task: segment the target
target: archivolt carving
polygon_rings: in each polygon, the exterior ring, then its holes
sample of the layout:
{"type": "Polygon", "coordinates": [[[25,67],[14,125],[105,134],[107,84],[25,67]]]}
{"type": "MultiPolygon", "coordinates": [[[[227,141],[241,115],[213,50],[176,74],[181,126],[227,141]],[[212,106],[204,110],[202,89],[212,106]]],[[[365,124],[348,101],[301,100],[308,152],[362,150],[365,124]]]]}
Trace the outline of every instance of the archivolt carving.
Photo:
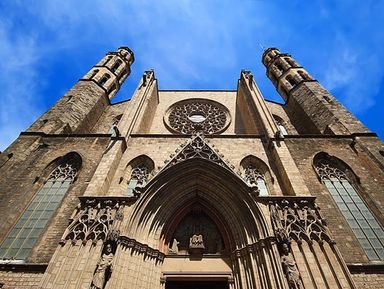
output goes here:
{"type": "Polygon", "coordinates": [[[190,134],[198,132],[202,132],[206,134],[212,134],[220,132],[226,128],[231,120],[227,109],[222,105],[216,102],[203,99],[194,99],[180,102],[172,106],[167,112],[165,116],[165,122],[172,130],[184,134],[190,134]]]}
{"type": "Polygon", "coordinates": [[[134,239],[129,238],[124,236],[122,236],[119,240],[119,244],[120,244],[142,254],[149,257],[158,259],[159,261],[163,261],[165,256],[165,254],[159,251],[139,242],[134,239]]]}
{"type": "Polygon", "coordinates": [[[70,220],[70,223],[65,232],[63,238],[60,243],[64,245],[67,240],[71,240],[73,244],[78,240],[85,242],[91,240],[94,244],[99,240],[105,241],[107,238],[117,240],[119,233],[117,230],[113,230],[112,225],[115,220],[120,222],[123,217],[122,212],[123,204],[119,204],[116,200],[100,199],[81,199],[81,203],[77,207],[70,220]]]}
{"type": "Polygon", "coordinates": [[[278,241],[282,243],[287,243],[292,239],[299,242],[303,239],[310,243],[313,239],[320,243],[324,241],[332,243],[333,241],[330,237],[326,225],[325,220],[321,217],[318,206],[314,203],[314,198],[299,199],[293,198],[272,198],[269,203],[273,227],[278,241]]]}

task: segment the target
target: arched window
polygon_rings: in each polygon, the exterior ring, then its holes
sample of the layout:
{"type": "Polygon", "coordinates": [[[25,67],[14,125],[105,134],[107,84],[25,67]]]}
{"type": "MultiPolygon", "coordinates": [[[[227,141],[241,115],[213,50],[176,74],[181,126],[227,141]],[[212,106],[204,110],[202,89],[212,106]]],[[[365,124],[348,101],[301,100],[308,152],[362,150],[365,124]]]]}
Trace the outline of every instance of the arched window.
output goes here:
{"type": "Polygon", "coordinates": [[[146,185],[152,174],[154,169],[154,163],[152,159],[145,155],[140,155],[129,162],[126,167],[126,172],[124,178],[128,180],[128,187],[126,192],[126,196],[131,197],[140,195],[141,191],[139,190],[146,185]]]}
{"type": "Polygon", "coordinates": [[[105,73],[101,79],[100,79],[99,83],[101,86],[105,86],[104,85],[108,80],[109,78],[110,80],[110,75],[106,74],[105,73]]]}
{"type": "Polygon", "coordinates": [[[92,79],[99,71],[100,70],[97,69],[93,70],[89,78],[92,79]]]}
{"type": "Polygon", "coordinates": [[[133,168],[130,179],[128,183],[128,187],[127,194],[129,196],[136,196],[140,194],[140,193],[137,189],[145,186],[149,178],[149,175],[150,171],[146,164],[139,164],[133,168]]]}
{"type": "Polygon", "coordinates": [[[290,58],[288,57],[286,57],[284,58],[287,63],[292,67],[296,67],[296,63],[290,58]]]}
{"type": "Polygon", "coordinates": [[[369,259],[372,260],[384,260],[384,231],[361,197],[357,192],[352,183],[351,177],[348,176],[346,168],[339,164],[337,159],[326,155],[326,158],[319,157],[314,161],[315,168],[322,181],[327,188],[357,238],[369,259]]]}
{"type": "Polygon", "coordinates": [[[71,185],[74,181],[81,164],[81,157],[75,153],[71,153],[66,155],[60,165],[53,170],[46,181],[43,186],[34,197],[15,225],[4,240],[0,247],[0,258],[11,259],[18,259],[23,260],[27,257],[52,216],[71,185]]]}
{"type": "Polygon", "coordinates": [[[275,63],[275,66],[280,73],[281,74],[285,73],[284,72],[284,69],[281,63],[275,63]]]}
{"type": "Polygon", "coordinates": [[[110,54],[106,59],[103,65],[105,66],[112,58],[112,57],[110,54]]]}
{"type": "Polygon", "coordinates": [[[122,63],[121,60],[117,60],[111,69],[111,71],[115,73],[118,69],[122,63]]]}
{"type": "Polygon", "coordinates": [[[245,172],[245,178],[246,182],[252,186],[257,187],[257,188],[259,192],[259,196],[265,196],[269,195],[264,176],[257,168],[250,164],[246,167],[245,172]]]}
{"type": "Polygon", "coordinates": [[[268,186],[267,184],[271,185],[273,183],[273,179],[270,173],[268,166],[260,159],[253,155],[249,155],[243,159],[240,163],[241,169],[244,176],[244,180],[247,182],[250,187],[253,187],[259,196],[266,196],[271,194],[272,186],[268,186]]]}
{"type": "Polygon", "coordinates": [[[296,85],[296,82],[294,78],[290,75],[289,74],[286,78],[286,79],[292,87],[293,89],[296,85]]]}
{"type": "Polygon", "coordinates": [[[284,125],[284,123],[282,119],[276,116],[273,116],[277,126],[279,130],[283,136],[288,135],[288,133],[284,125]]]}

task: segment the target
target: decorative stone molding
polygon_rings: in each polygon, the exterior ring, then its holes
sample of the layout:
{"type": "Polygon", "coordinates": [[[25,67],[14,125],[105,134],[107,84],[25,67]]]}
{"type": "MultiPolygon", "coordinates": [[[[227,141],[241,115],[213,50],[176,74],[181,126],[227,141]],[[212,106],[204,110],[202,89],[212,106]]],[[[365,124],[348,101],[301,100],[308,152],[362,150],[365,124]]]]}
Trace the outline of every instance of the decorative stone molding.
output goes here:
{"type": "Polygon", "coordinates": [[[330,236],[325,220],[321,217],[319,208],[315,202],[315,197],[307,197],[303,198],[299,197],[268,197],[264,199],[268,201],[272,223],[275,235],[279,243],[288,243],[292,240],[299,242],[306,240],[309,244],[314,240],[320,243],[324,241],[330,243],[334,243],[330,236]]]}
{"type": "Polygon", "coordinates": [[[182,150],[178,149],[175,151],[176,155],[174,154],[170,156],[171,160],[165,160],[166,166],[162,170],[166,169],[181,162],[191,159],[198,158],[208,160],[217,164],[229,170],[235,174],[233,170],[235,167],[228,162],[222,159],[224,156],[220,154],[218,149],[214,149],[214,145],[209,145],[205,138],[200,134],[195,134],[190,140],[181,145],[182,150]]]}
{"type": "Polygon", "coordinates": [[[135,251],[145,255],[146,256],[153,258],[155,258],[159,261],[164,261],[165,255],[165,254],[156,249],[154,249],[145,244],[143,244],[139,242],[134,239],[129,238],[125,236],[121,236],[119,239],[118,244],[122,245],[135,251]]]}
{"type": "Polygon", "coordinates": [[[228,109],[220,103],[211,100],[203,99],[190,99],[178,102],[171,106],[167,111],[164,117],[164,121],[169,130],[176,133],[187,134],[191,134],[199,132],[206,134],[217,134],[225,130],[228,126],[231,120],[228,109]]]}
{"type": "Polygon", "coordinates": [[[315,168],[322,181],[327,180],[335,179],[342,180],[346,180],[348,179],[345,173],[339,169],[335,167],[332,166],[326,162],[320,162],[315,168]]]}
{"type": "Polygon", "coordinates": [[[69,180],[72,182],[74,181],[77,173],[77,170],[72,164],[66,163],[57,167],[51,174],[49,178],[51,180],[69,180]]]}
{"type": "Polygon", "coordinates": [[[122,210],[125,204],[130,201],[126,198],[114,198],[112,199],[103,197],[95,198],[90,198],[82,197],[79,204],[72,215],[70,222],[64,234],[60,244],[64,245],[67,241],[71,241],[74,245],[79,239],[84,243],[91,240],[95,245],[98,240],[105,241],[108,239],[113,240],[117,240],[120,234],[118,230],[114,229],[112,225],[114,221],[121,221],[123,218],[123,212],[122,210]]]}

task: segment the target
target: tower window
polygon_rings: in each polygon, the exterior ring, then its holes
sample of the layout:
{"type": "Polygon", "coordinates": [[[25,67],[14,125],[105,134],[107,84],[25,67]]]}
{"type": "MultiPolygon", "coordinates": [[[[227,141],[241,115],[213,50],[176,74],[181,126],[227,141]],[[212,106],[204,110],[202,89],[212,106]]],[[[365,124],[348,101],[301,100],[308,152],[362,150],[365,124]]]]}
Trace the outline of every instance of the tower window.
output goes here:
{"type": "Polygon", "coordinates": [[[112,56],[108,56],[106,59],[106,60],[103,65],[105,66],[112,58],[112,56]]]}
{"type": "Polygon", "coordinates": [[[297,84],[294,78],[290,75],[289,74],[286,78],[286,79],[292,87],[293,89],[297,84]]]}
{"type": "Polygon", "coordinates": [[[0,258],[13,259],[25,259],[29,254],[64,196],[75,179],[77,173],[77,169],[75,165],[68,162],[58,166],[49,176],[47,180],[43,186],[35,196],[29,205],[3,242],[0,247],[0,258]]]}
{"type": "Polygon", "coordinates": [[[122,63],[120,60],[117,60],[116,62],[111,69],[111,70],[114,74],[118,69],[122,63]]]}
{"type": "Polygon", "coordinates": [[[100,70],[96,69],[92,71],[92,73],[89,78],[90,79],[94,78],[94,77],[99,71],[100,70]]]}
{"type": "Polygon", "coordinates": [[[257,187],[257,188],[259,192],[259,196],[265,196],[269,195],[264,176],[257,168],[250,164],[245,170],[245,179],[247,183],[253,187],[257,187]]]}
{"type": "Polygon", "coordinates": [[[290,58],[288,57],[286,57],[284,58],[287,63],[292,67],[296,67],[296,63],[290,58]]]}
{"type": "Polygon", "coordinates": [[[284,73],[284,69],[281,64],[282,63],[276,63],[275,66],[282,75],[284,73]]]}
{"type": "Polygon", "coordinates": [[[99,84],[102,86],[106,85],[105,84],[108,80],[109,78],[110,80],[110,75],[106,74],[105,73],[101,79],[100,78],[99,84]]]}
{"type": "Polygon", "coordinates": [[[345,172],[335,167],[330,163],[321,159],[316,165],[316,169],[322,181],[327,188],[355,235],[366,254],[370,260],[384,260],[384,231],[376,219],[352,185],[345,172]]]}
{"type": "Polygon", "coordinates": [[[301,77],[303,80],[310,80],[310,78],[307,73],[306,73],[303,71],[299,70],[298,73],[301,77]]]}

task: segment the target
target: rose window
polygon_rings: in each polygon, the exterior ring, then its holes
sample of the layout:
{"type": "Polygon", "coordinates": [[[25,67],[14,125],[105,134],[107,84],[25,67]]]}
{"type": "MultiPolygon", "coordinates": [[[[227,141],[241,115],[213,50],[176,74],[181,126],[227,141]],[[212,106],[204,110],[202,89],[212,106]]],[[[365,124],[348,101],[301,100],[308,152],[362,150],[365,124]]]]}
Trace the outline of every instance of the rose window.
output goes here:
{"type": "Polygon", "coordinates": [[[196,132],[201,132],[207,134],[212,134],[219,133],[226,129],[230,121],[229,111],[222,105],[216,102],[203,99],[194,99],[192,100],[187,100],[179,102],[169,108],[164,118],[166,124],[171,131],[186,134],[192,134],[196,132]]]}

